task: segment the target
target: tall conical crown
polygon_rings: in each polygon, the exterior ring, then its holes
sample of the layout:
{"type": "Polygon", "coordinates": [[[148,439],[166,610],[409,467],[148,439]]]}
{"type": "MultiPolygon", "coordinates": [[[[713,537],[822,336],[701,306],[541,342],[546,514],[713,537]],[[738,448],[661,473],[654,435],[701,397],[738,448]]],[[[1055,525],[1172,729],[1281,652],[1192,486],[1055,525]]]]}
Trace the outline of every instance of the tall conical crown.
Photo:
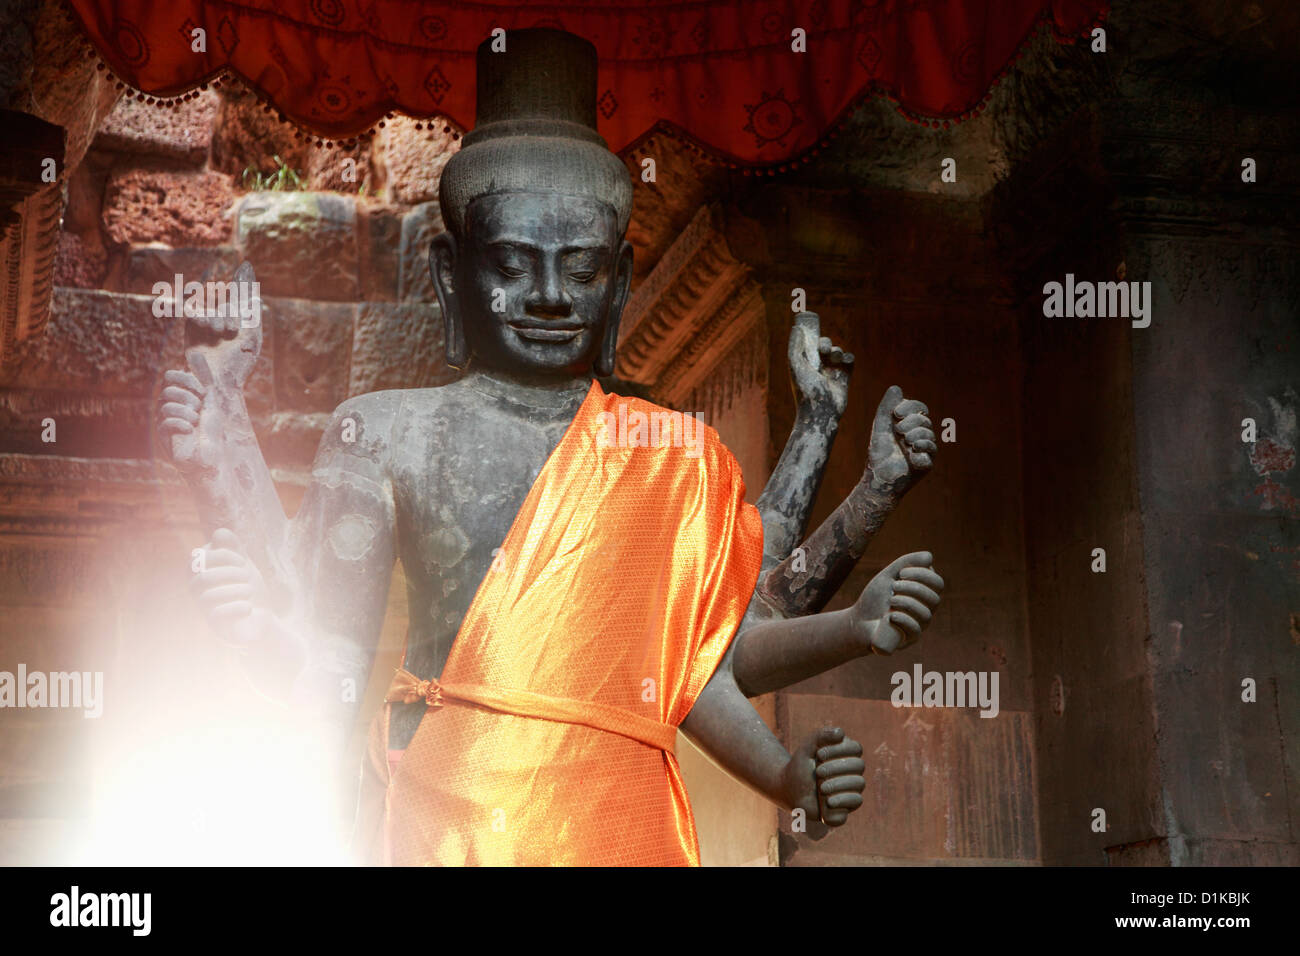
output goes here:
{"type": "Polygon", "coordinates": [[[473,200],[483,195],[511,191],[548,191],[585,196],[605,202],[615,210],[620,235],[625,232],[631,212],[632,188],[627,170],[596,130],[596,51],[592,44],[577,36],[553,29],[530,29],[507,32],[505,51],[494,52],[492,39],[485,40],[477,49],[477,92],[476,125],[444,169],[440,186],[440,202],[444,219],[453,234],[463,236],[465,210],[473,200]]]}

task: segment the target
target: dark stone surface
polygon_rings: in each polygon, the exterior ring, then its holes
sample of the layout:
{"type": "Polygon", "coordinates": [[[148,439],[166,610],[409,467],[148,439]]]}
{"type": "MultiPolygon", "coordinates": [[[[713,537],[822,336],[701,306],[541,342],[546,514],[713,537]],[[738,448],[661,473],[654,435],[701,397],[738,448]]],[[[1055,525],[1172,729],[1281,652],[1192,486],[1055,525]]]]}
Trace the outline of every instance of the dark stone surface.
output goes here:
{"type": "Polygon", "coordinates": [[[353,340],[348,395],[352,396],[392,388],[422,388],[442,385],[459,377],[458,373],[445,365],[443,320],[437,304],[362,303],[358,308],[353,340]]]}
{"type": "Polygon", "coordinates": [[[349,363],[357,305],[279,298],[268,298],[265,303],[275,344],[275,391],[277,411],[330,412],[345,399],[348,391],[349,363]]]}

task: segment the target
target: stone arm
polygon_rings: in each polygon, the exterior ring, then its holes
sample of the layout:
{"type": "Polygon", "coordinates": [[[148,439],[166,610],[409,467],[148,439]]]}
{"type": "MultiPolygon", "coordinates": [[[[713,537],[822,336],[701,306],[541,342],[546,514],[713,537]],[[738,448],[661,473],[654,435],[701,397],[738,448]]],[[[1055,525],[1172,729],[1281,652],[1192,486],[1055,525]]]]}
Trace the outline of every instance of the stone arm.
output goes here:
{"type": "Polygon", "coordinates": [[[789,338],[788,359],[796,397],[796,413],[790,436],[756,504],[762,518],[764,533],[764,573],[788,555],[805,531],[846,402],[853,357],[833,345],[830,339],[820,336],[819,316],[804,312],[796,316],[789,338]]]}
{"type": "Polygon", "coordinates": [[[292,599],[285,608],[270,608],[258,565],[240,554],[238,537],[223,529],[214,535],[205,570],[195,576],[195,588],[221,634],[244,650],[246,672],[268,695],[286,701],[300,717],[322,725],[332,735],[341,756],[355,724],[385,616],[389,584],[396,557],[395,504],[387,467],[388,437],[401,402],[395,393],[381,393],[350,400],[339,407],[324,435],[313,466],[312,484],[288,530],[285,551],[293,570],[292,599]]]}
{"type": "MultiPolygon", "coordinates": [[[[172,460],[192,489],[202,526],[210,537],[219,527],[232,530],[264,576],[272,606],[283,611],[291,601],[293,585],[287,553],[289,523],[257,441],[243,395],[243,387],[259,355],[262,342],[262,311],[259,298],[251,316],[229,304],[216,315],[187,315],[185,328],[187,369],[166,371],[161,399],[159,432],[172,460]]],[[[237,271],[232,285],[237,289],[257,289],[252,269],[246,262],[237,271]]]]}
{"type": "Polygon", "coordinates": [[[732,669],[732,651],[728,652],[679,728],[725,770],[785,810],[803,810],[808,834],[818,840],[828,832],[827,827],[843,825],[851,811],[862,805],[861,793],[865,786],[861,746],[837,728],[827,728],[810,737],[792,754],[788,753],[738,687],[732,669]]]}

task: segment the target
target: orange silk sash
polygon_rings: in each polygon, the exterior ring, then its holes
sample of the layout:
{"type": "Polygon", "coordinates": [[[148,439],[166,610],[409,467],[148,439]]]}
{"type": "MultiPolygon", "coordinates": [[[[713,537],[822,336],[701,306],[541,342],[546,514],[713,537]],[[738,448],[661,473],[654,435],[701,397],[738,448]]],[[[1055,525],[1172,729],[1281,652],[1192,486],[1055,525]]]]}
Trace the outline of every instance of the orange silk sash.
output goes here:
{"type": "Polygon", "coordinates": [[[386,718],[372,736],[366,774],[383,785],[383,862],[399,865],[699,865],[698,844],[687,795],[673,751],[676,731],[726,652],[751,596],[761,562],[762,530],[757,510],[745,502],[740,468],[712,429],[641,400],[606,394],[594,381],[584,403],[537,478],[465,617],[439,681],[423,681],[399,669],[387,699],[428,702],[429,708],[391,778],[386,757],[386,718]]]}

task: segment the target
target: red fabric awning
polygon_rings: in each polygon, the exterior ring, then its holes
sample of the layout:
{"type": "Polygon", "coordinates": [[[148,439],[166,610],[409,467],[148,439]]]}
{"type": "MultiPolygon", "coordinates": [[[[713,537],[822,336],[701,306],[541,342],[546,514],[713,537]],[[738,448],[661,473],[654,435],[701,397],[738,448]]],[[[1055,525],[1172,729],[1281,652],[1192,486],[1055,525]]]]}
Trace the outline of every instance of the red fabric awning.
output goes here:
{"type": "Polygon", "coordinates": [[[143,93],[174,97],[229,69],[293,121],[318,136],[340,139],[359,134],[392,110],[423,118],[440,114],[469,129],[474,121],[475,49],[496,28],[557,27],[593,41],[600,57],[599,124],[612,150],[621,151],[661,123],[671,125],[713,154],[747,165],[779,164],[815,146],[863,94],[886,93],[911,115],[939,120],[957,120],[977,109],[992,84],[1039,25],[1049,25],[1062,41],[1085,35],[1106,12],[1107,0],[716,0],[539,4],[513,0],[481,0],[475,3],[398,0],[69,0],[93,45],[122,80],[143,93]],[[807,52],[792,51],[792,30],[805,30],[807,52]],[[193,29],[206,30],[206,52],[193,51],[193,29]]]}

